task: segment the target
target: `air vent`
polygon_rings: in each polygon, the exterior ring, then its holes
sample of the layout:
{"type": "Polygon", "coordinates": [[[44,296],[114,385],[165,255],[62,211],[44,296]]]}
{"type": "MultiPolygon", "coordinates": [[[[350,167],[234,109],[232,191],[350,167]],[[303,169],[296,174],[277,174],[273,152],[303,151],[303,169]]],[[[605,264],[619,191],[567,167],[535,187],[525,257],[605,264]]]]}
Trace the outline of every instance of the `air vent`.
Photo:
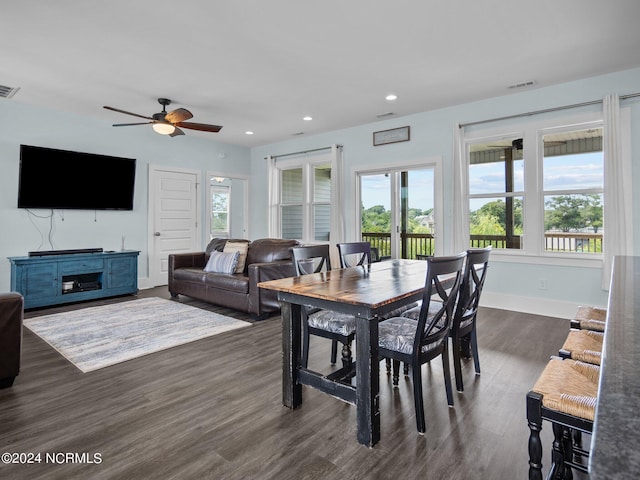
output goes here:
{"type": "Polygon", "coordinates": [[[525,81],[527,82],[523,82],[511,85],[507,88],[512,89],[517,89],[529,87],[535,85],[535,81],[525,81]]]}
{"type": "Polygon", "coordinates": [[[299,136],[304,135],[304,132],[296,132],[298,133],[293,133],[292,136],[299,136]]]}
{"type": "Polygon", "coordinates": [[[393,112],[388,112],[386,113],[377,114],[376,116],[378,118],[383,118],[395,115],[393,112]]]}
{"type": "Polygon", "coordinates": [[[14,96],[15,94],[19,89],[19,87],[14,88],[2,85],[0,85],[0,98],[10,98],[14,96]]]}

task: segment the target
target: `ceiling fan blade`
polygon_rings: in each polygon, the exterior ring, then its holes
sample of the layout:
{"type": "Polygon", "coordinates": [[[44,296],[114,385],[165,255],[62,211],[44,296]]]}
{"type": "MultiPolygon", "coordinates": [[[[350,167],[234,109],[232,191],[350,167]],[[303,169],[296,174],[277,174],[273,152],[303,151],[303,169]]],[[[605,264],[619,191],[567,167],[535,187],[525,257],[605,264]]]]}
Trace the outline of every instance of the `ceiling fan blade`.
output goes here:
{"type": "Polygon", "coordinates": [[[146,119],[153,120],[153,118],[151,117],[146,116],[126,111],[112,107],[108,106],[103,106],[103,108],[117,112],[146,119]]]}
{"type": "Polygon", "coordinates": [[[185,135],[185,133],[181,130],[179,128],[175,128],[174,132],[168,135],[171,137],[172,137],[180,135],[185,135]]]}
{"type": "Polygon", "coordinates": [[[178,123],[189,119],[193,117],[192,113],[188,110],[183,108],[179,108],[169,112],[165,116],[165,121],[172,123],[178,123]]]}
{"type": "Polygon", "coordinates": [[[214,133],[218,132],[223,128],[222,126],[206,124],[190,122],[177,122],[176,126],[189,129],[210,132],[214,132],[214,133]]]}
{"type": "Polygon", "coordinates": [[[138,123],[127,123],[117,124],[113,124],[114,127],[123,126],[128,126],[141,125],[145,125],[155,123],[153,122],[140,122],[138,123]]]}

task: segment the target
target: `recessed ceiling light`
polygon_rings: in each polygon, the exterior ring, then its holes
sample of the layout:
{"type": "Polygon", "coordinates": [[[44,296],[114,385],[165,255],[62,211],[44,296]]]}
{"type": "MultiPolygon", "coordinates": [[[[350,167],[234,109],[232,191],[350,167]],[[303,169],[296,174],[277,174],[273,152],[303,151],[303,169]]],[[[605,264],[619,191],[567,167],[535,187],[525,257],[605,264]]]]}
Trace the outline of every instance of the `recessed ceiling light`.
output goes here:
{"type": "Polygon", "coordinates": [[[311,121],[312,119],[312,117],[310,116],[307,116],[303,117],[303,120],[306,121],[311,121]]]}
{"type": "Polygon", "coordinates": [[[397,95],[393,94],[390,94],[385,97],[385,99],[388,101],[393,101],[397,99],[397,95]]]}
{"type": "Polygon", "coordinates": [[[252,131],[246,131],[245,134],[248,135],[252,135],[255,133],[252,131]]]}

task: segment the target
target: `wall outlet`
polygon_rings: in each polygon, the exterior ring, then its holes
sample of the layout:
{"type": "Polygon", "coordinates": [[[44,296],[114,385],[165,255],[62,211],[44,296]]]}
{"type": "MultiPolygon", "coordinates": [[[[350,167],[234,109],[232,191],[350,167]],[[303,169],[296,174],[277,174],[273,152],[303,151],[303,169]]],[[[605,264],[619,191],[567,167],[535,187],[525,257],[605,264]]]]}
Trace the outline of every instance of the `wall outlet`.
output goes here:
{"type": "Polygon", "coordinates": [[[548,290],[548,280],[544,278],[540,278],[538,281],[538,289],[541,290],[548,290]]]}

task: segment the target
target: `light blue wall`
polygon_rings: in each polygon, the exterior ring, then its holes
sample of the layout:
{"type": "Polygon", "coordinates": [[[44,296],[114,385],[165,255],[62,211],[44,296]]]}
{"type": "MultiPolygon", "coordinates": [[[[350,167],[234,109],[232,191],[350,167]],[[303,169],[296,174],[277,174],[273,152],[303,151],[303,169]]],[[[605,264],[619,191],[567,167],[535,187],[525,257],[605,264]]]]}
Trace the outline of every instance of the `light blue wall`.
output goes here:
{"type": "MultiPolygon", "coordinates": [[[[443,157],[444,197],[445,202],[443,232],[445,243],[450,244],[452,232],[451,206],[453,185],[451,158],[454,124],[462,123],[600,99],[608,93],[628,94],[640,92],[640,68],[569,83],[379,122],[255,148],[251,150],[193,136],[170,139],[136,127],[117,129],[102,121],[20,104],[12,100],[0,100],[0,220],[3,232],[0,236],[0,291],[9,290],[10,264],[1,258],[25,255],[28,251],[48,248],[49,224],[47,220],[30,217],[25,211],[16,208],[20,143],[110,155],[132,157],[138,159],[134,212],[63,211],[64,219],[57,212],[51,232],[55,249],[98,247],[118,250],[123,234],[126,238],[126,248],[142,250],[139,266],[141,278],[147,276],[147,169],[149,164],[200,170],[204,180],[206,170],[249,176],[250,236],[256,238],[267,236],[267,164],[263,157],[340,144],[344,146],[345,173],[349,173],[354,165],[373,165],[392,162],[403,163],[439,156],[443,157]],[[405,125],[411,125],[411,142],[372,147],[372,132],[405,125]]],[[[600,304],[606,304],[606,292],[600,288],[600,269],[494,262],[486,289],[495,295],[539,301],[600,304]],[[549,290],[537,290],[537,281],[543,274],[549,281],[549,290]]],[[[640,186],[640,100],[625,101],[631,109],[632,128],[633,184],[640,186]]],[[[347,238],[354,238],[355,214],[351,208],[346,208],[347,238]]],[[[634,213],[635,250],[640,253],[640,213],[634,213]]],[[[348,179],[345,188],[346,207],[350,207],[354,194],[354,182],[348,179]]],[[[640,212],[640,195],[633,195],[634,212],[640,212]]]]}
{"type": "MultiPolygon", "coordinates": [[[[373,123],[356,127],[317,135],[300,137],[296,139],[252,149],[252,210],[263,212],[268,201],[266,156],[309,150],[337,144],[344,145],[345,177],[355,165],[372,165],[393,162],[400,164],[418,159],[439,156],[443,157],[444,205],[444,224],[443,233],[446,245],[450,246],[453,229],[452,212],[453,169],[452,164],[453,131],[456,124],[599,100],[609,93],[628,94],[640,92],[640,68],[623,72],[591,78],[547,88],[542,88],[433,111],[373,123]],[[376,147],[372,146],[372,132],[407,125],[411,126],[411,141],[376,147]]],[[[532,264],[493,262],[486,288],[494,297],[501,295],[517,300],[594,304],[606,306],[607,292],[601,289],[600,269],[594,268],[547,266],[532,264]],[[538,278],[548,278],[549,286],[547,291],[538,290],[538,278]]],[[[632,125],[633,185],[640,185],[640,98],[623,102],[632,110],[632,125]]],[[[347,239],[353,239],[356,219],[352,206],[355,185],[353,179],[347,177],[345,186],[347,239]]],[[[640,195],[633,195],[635,217],[634,222],[635,250],[640,253],[640,195]]],[[[266,236],[268,228],[266,215],[253,215],[252,231],[254,236],[266,236]]],[[[581,109],[591,111],[602,107],[593,106],[581,109]]],[[[546,115],[568,115],[563,113],[546,115]]]]}
{"type": "MultiPolygon", "coordinates": [[[[158,135],[146,127],[112,128],[111,124],[98,120],[21,104],[13,100],[0,100],[0,223],[2,230],[0,237],[0,291],[8,291],[10,287],[10,264],[6,257],[26,255],[30,250],[63,249],[101,247],[107,250],[120,249],[123,234],[126,248],[140,250],[139,276],[143,281],[148,275],[148,246],[147,185],[149,165],[161,165],[200,171],[204,183],[206,170],[249,176],[250,172],[250,149],[190,135],[172,138],[158,135]],[[134,210],[129,212],[101,211],[55,211],[52,227],[47,219],[36,218],[17,206],[17,192],[19,165],[19,147],[20,143],[54,148],[133,158],[137,159],[134,210]]],[[[206,198],[206,188],[200,191],[203,206],[206,198]]],[[[34,210],[36,214],[49,215],[49,210],[34,210]]],[[[200,225],[206,225],[204,208],[200,225]]],[[[204,246],[207,233],[203,230],[202,241],[204,246]]]]}

